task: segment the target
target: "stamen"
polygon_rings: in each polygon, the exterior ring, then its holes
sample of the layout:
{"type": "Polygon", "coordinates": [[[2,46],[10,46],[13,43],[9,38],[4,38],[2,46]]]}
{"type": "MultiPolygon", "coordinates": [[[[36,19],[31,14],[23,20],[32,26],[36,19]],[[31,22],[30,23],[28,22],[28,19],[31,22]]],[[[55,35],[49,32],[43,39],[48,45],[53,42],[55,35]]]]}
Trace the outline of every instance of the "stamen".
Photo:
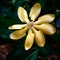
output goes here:
{"type": "Polygon", "coordinates": [[[32,29],[33,25],[34,27],[34,22],[32,21],[27,23],[27,27],[28,29],[32,29]]]}

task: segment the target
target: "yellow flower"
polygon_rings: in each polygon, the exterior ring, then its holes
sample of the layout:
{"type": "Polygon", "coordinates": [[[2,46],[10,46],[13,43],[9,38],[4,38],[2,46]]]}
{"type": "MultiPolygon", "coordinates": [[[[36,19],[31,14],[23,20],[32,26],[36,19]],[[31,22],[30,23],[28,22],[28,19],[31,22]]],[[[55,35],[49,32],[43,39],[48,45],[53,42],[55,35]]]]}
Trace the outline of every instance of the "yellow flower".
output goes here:
{"type": "Polygon", "coordinates": [[[52,25],[48,23],[52,22],[54,20],[55,16],[54,14],[47,14],[42,16],[37,19],[37,21],[35,21],[39,14],[40,14],[41,10],[41,5],[38,3],[36,3],[31,9],[29,16],[31,18],[29,21],[28,16],[26,11],[23,7],[19,7],[18,10],[18,16],[22,23],[23,22],[27,24],[18,24],[10,26],[9,29],[12,29],[10,30],[15,29],[18,31],[13,32],[10,36],[11,39],[16,40],[20,39],[25,36],[27,30],[28,30],[28,34],[26,38],[24,46],[26,51],[27,50],[28,50],[32,47],[34,40],[34,38],[36,42],[39,47],[44,47],[45,43],[45,38],[43,34],[44,33],[50,35],[54,34],[56,31],[55,27],[52,25]]]}

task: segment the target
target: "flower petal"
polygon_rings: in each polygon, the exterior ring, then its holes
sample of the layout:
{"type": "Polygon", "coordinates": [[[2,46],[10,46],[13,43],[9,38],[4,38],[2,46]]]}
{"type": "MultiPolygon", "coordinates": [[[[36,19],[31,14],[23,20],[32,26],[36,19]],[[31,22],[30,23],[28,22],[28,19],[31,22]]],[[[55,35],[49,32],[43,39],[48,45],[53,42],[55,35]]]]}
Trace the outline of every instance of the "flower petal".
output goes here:
{"type": "Polygon", "coordinates": [[[45,15],[44,15],[38,18],[38,20],[33,24],[37,24],[48,23],[52,22],[55,18],[55,15],[53,14],[47,14],[45,15]]]}
{"type": "Polygon", "coordinates": [[[40,30],[44,33],[50,35],[54,34],[56,31],[55,27],[53,25],[45,23],[46,24],[36,25],[35,24],[35,28],[36,28],[40,30]]]}
{"type": "Polygon", "coordinates": [[[27,22],[25,23],[29,22],[29,21],[27,13],[25,9],[21,7],[19,7],[18,10],[18,15],[19,19],[23,22],[27,22]]]}
{"type": "Polygon", "coordinates": [[[27,37],[25,41],[25,50],[29,50],[32,46],[34,41],[34,33],[33,35],[32,30],[29,30],[27,37]]]}
{"type": "Polygon", "coordinates": [[[26,27],[26,24],[21,25],[19,24],[15,24],[17,25],[13,25],[9,27],[7,28],[9,29],[21,29],[26,27]]]}
{"type": "Polygon", "coordinates": [[[10,35],[10,38],[14,40],[20,39],[25,36],[25,35],[27,28],[25,28],[21,30],[18,30],[14,32],[10,35]]]}
{"type": "Polygon", "coordinates": [[[41,10],[41,5],[38,3],[36,3],[31,9],[29,16],[31,19],[32,20],[34,21],[38,16],[41,10]]]}
{"type": "Polygon", "coordinates": [[[41,31],[37,31],[37,30],[33,28],[34,35],[35,39],[36,42],[39,47],[44,47],[45,43],[45,39],[43,33],[41,31]]]}

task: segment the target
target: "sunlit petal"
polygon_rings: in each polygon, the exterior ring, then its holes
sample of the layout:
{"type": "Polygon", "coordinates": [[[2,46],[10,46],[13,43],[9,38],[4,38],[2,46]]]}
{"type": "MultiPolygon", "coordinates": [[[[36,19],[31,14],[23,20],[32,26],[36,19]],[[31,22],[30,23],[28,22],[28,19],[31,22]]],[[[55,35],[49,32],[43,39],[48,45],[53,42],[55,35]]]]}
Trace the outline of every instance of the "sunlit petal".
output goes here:
{"type": "Polygon", "coordinates": [[[43,33],[41,31],[37,31],[37,30],[33,28],[34,35],[35,39],[36,42],[39,47],[44,47],[45,43],[45,39],[43,33]]]}
{"type": "Polygon", "coordinates": [[[7,28],[10,29],[21,29],[26,27],[26,24],[21,25],[23,24],[19,25],[21,24],[16,24],[14,25],[13,25],[7,28]]]}
{"type": "Polygon", "coordinates": [[[32,30],[29,30],[27,37],[25,41],[25,50],[29,50],[32,46],[34,41],[34,33],[33,35],[32,30]]]}
{"type": "Polygon", "coordinates": [[[10,35],[10,38],[14,40],[20,39],[25,36],[27,28],[25,28],[21,30],[18,30],[14,32],[10,35]]]}
{"type": "Polygon", "coordinates": [[[36,28],[40,30],[44,33],[50,35],[54,34],[56,31],[55,27],[53,25],[45,23],[46,24],[36,25],[35,24],[35,28],[36,28]]]}
{"type": "Polygon", "coordinates": [[[29,16],[31,19],[32,20],[34,21],[38,16],[41,10],[41,5],[38,3],[36,3],[31,9],[29,16]]]}
{"type": "Polygon", "coordinates": [[[25,9],[21,7],[19,7],[18,10],[18,15],[19,19],[23,22],[29,22],[27,13],[25,9]]]}
{"type": "Polygon", "coordinates": [[[53,14],[47,14],[45,15],[44,15],[38,18],[38,20],[33,24],[37,24],[48,23],[52,22],[55,18],[55,15],[53,14]]]}

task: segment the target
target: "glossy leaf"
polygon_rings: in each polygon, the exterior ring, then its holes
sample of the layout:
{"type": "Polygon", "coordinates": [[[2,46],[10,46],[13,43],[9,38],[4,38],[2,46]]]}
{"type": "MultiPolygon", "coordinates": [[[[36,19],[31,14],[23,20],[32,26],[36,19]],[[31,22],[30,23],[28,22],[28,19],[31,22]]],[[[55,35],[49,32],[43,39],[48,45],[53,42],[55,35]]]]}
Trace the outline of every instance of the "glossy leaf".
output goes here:
{"type": "Polygon", "coordinates": [[[38,55],[38,50],[35,51],[26,58],[25,60],[36,60],[38,55]]]}

